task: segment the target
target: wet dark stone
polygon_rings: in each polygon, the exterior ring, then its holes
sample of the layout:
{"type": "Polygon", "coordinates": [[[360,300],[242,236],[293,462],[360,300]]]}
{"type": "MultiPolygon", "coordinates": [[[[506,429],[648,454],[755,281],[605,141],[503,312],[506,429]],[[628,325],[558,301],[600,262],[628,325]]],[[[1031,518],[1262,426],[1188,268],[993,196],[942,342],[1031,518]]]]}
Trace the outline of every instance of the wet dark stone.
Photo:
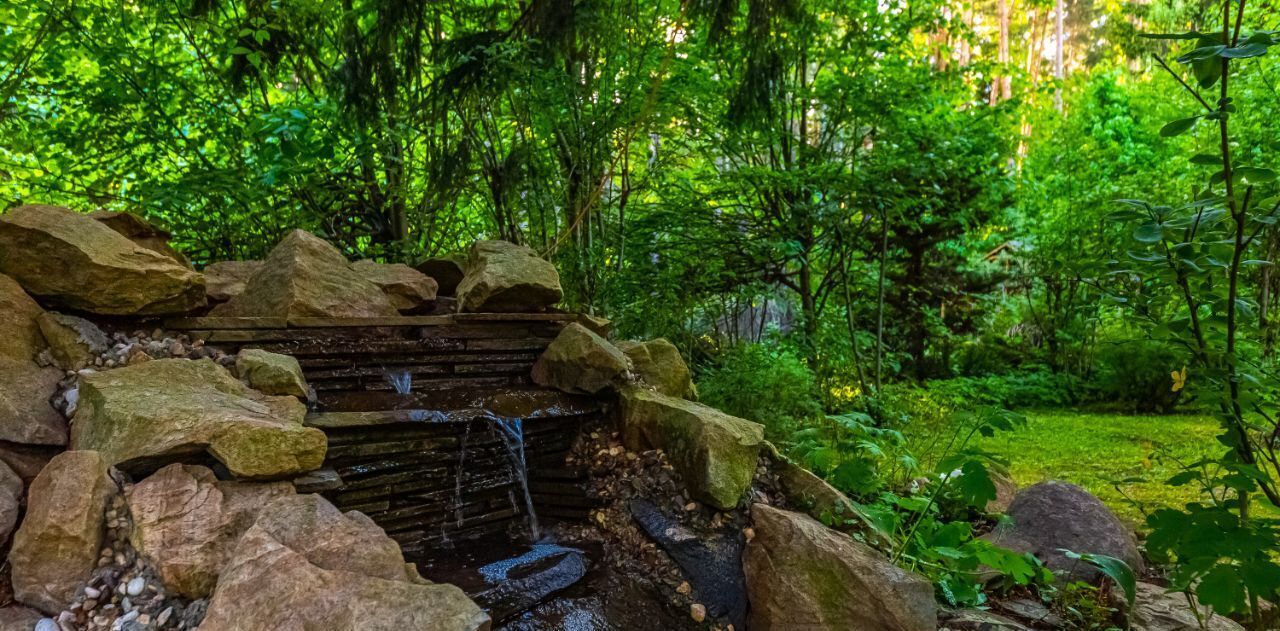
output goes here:
{"type": "Polygon", "coordinates": [[[745,580],[741,560],[746,541],[739,533],[702,535],[694,532],[647,500],[635,499],[629,503],[631,515],[647,536],[660,546],[681,569],[689,580],[696,601],[706,606],[708,614],[713,617],[727,617],[737,630],[745,628],[747,605],[745,580]]]}
{"type": "Polygon", "coordinates": [[[579,551],[573,550],[559,553],[510,570],[505,581],[493,588],[474,595],[473,599],[483,609],[488,612],[493,620],[501,621],[532,608],[559,592],[575,584],[586,575],[588,565],[585,556],[579,551]]]}

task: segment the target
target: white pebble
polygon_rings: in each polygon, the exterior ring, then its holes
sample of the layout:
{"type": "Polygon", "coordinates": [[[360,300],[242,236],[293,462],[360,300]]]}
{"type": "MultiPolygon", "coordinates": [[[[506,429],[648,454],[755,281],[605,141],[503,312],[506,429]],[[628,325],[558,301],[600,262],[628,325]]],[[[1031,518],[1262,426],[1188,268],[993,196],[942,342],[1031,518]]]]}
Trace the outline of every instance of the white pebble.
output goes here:
{"type": "Polygon", "coordinates": [[[36,624],[33,631],[61,631],[56,621],[51,618],[41,618],[36,624]]]}
{"type": "Polygon", "coordinates": [[[101,591],[95,588],[91,587],[85,587],[84,591],[84,595],[89,599],[97,599],[101,595],[101,591]]]}
{"type": "Polygon", "coordinates": [[[139,596],[142,592],[146,585],[144,577],[138,576],[129,581],[126,591],[129,596],[139,596]]]}

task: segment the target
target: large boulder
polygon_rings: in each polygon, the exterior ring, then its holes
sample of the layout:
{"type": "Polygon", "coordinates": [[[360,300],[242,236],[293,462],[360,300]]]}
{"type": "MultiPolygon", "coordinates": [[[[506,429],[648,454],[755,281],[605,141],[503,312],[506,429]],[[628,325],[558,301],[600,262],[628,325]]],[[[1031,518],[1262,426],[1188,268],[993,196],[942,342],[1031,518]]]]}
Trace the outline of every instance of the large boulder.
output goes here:
{"type": "Polygon", "coordinates": [[[563,296],[558,274],[553,264],[539,257],[532,249],[503,241],[477,241],[471,246],[465,276],[456,288],[459,310],[465,312],[535,312],[542,311],[558,302],[563,296]]]}
{"type": "Polygon", "coordinates": [[[0,440],[27,445],[67,445],[67,420],[51,405],[50,400],[63,376],[63,371],[53,367],[40,367],[30,360],[16,360],[0,357],[0,440]]]}
{"type": "Polygon", "coordinates": [[[9,556],[15,599],[49,613],[57,613],[70,604],[77,590],[88,578],[95,565],[102,542],[105,513],[109,500],[118,490],[109,474],[107,461],[99,454],[91,451],[68,451],[56,456],[31,484],[26,515],[15,536],[9,556]]]}
{"type": "Polygon", "coordinates": [[[164,468],[129,489],[126,498],[134,523],[131,540],[135,548],[155,567],[167,589],[189,598],[204,598],[211,594],[219,572],[228,561],[240,535],[252,525],[262,507],[279,498],[293,493],[293,486],[287,482],[262,483],[218,481],[208,468],[174,463],[164,468]]]}
{"type": "Polygon", "coordinates": [[[240,378],[248,383],[250,387],[265,394],[293,396],[306,399],[309,391],[299,362],[292,356],[274,353],[259,349],[242,349],[236,358],[236,367],[240,378]]]}
{"type": "Polygon", "coordinates": [[[364,317],[397,316],[398,312],[381,289],[353,270],[341,252],[329,243],[305,231],[295,229],[274,248],[257,273],[252,276],[241,293],[213,309],[210,315],[228,317],[273,317],[282,318],[305,317],[353,318],[364,317]]]}
{"type": "Polygon", "coordinates": [[[43,311],[35,301],[10,277],[0,274],[0,358],[5,358],[24,361],[32,360],[46,345],[37,320],[43,311]]]}
{"type": "Polygon", "coordinates": [[[0,631],[42,631],[51,627],[40,628],[36,625],[45,617],[40,613],[30,608],[14,605],[0,608],[0,631]]]}
{"type": "Polygon", "coordinates": [[[30,483],[57,453],[63,451],[63,447],[47,445],[27,445],[5,442],[0,442],[0,460],[17,474],[24,484],[30,483]]]}
{"type": "Polygon", "coordinates": [[[760,450],[764,442],[762,425],[730,416],[707,406],[640,388],[624,389],[622,400],[624,423],[624,439],[629,449],[638,451],[647,448],[657,448],[665,450],[672,464],[695,497],[722,510],[730,510],[738,504],[754,475],[760,450]]]}
{"type": "Polygon", "coordinates": [[[250,278],[262,268],[263,261],[249,261],[226,261],[213,263],[207,266],[203,271],[206,281],[206,294],[211,301],[224,302],[242,293],[250,278]]]}
{"type": "Polygon", "coordinates": [[[1137,585],[1137,594],[1133,608],[1129,612],[1128,617],[1131,631],[1244,631],[1244,627],[1230,619],[1216,615],[1207,607],[1196,605],[1200,612],[1193,611],[1185,594],[1168,592],[1163,588],[1152,584],[1140,582],[1137,585]],[[1206,620],[1205,626],[1200,625],[1200,619],[1206,620]]]}
{"type": "Polygon", "coordinates": [[[415,266],[416,270],[434,279],[437,284],[437,295],[451,297],[456,295],[456,291],[465,274],[466,255],[459,253],[428,258],[415,266]]]}
{"type": "Polygon", "coordinates": [[[124,236],[86,215],[60,207],[29,205],[19,207],[0,217],[0,272],[11,276],[31,294],[77,310],[109,315],[155,315],[184,313],[205,303],[203,276],[164,255],[137,245],[124,236]]]}
{"type": "Polygon", "coordinates": [[[612,344],[578,323],[570,323],[560,332],[535,363],[532,370],[532,380],[539,385],[553,387],[568,393],[595,394],[609,387],[623,376],[630,367],[630,362],[625,354],[612,344]]]}
{"type": "Polygon", "coordinates": [[[861,531],[865,539],[876,545],[890,545],[887,538],[851,499],[817,475],[777,453],[773,445],[768,445],[771,453],[771,471],[775,475],[781,490],[791,506],[798,508],[810,516],[835,529],[847,532],[861,531]]]}
{"type": "Polygon", "coordinates": [[[222,572],[199,631],[276,631],[282,629],[324,629],[330,631],[469,631],[489,628],[489,617],[455,585],[427,583],[404,559],[396,543],[365,515],[354,511],[344,513],[315,494],[284,497],[266,506],[238,542],[231,559],[222,572]]]}
{"type": "Polygon", "coordinates": [[[1060,581],[1078,580],[1096,583],[1102,579],[1102,573],[1091,565],[1068,558],[1062,550],[1105,555],[1121,559],[1136,571],[1142,571],[1143,565],[1134,533],[1096,497],[1080,487],[1062,481],[1045,481],[1018,492],[1007,511],[1010,523],[1003,523],[985,537],[991,542],[1021,553],[1031,553],[1041,559],[1060,581]]]}
{"type": "Polygon", "coordinates": [[[7,465],[0,462],[0,547],[8,543],[9,537],[17,523],[24,493],[24,483],[20,476],[7,465]]]}
{"type": "Polygon", "coordinates": [[[938,628],[937,611],[932,584],[927,579],[899,568],[875,550],[841,533],[829,529],[807,515],[781,510],[759,503],[752,505],[751,513],[755,535],[748,543],[743,559],[750,605],[749,627],[754,631],[835,631],[934,631],[938,628]]]}
{"type": "Polygon", "coordinates": [[[395,308],[401,311],[410,311],[424,307],[435,300],[437,293],[437,282],[430,277],[404,264],[385,264],[366,259],[357,261],[351,264],[352,269],[367,280],[382,289],[386,294],[395,308]]]}
{"type": "Polygon", "coordinates": [[[79,317],[53,312],[44,312],[38,319],[40,329],[49,346],[51,355],[58,366],[64,370],[78,370],[93,364],[95,359],[110,348],[110,341],[104,332],[92,322],[79,317]]]}
{"type": "Polygon", "coordinates": [[[190,263],[182,253],[172,247],[169,242],[171,234],[152,225],[136,215],[129,213],[104,210],[90,212],[89,217],[102,223],[141,247],[154,251],[167,257],[184,266],[189,267],[190,263]]]}
{"type": "Polygon", "coordinates": [[[320,468],[327,444],[323,432],[302,425],[306,407],[297,399],[289,396],[267,396],[251,389],[210,360],[165,359],[147,362],[81,377],[79,404],[73,424],[72,441],[76,449],[95,449],[109,462],[128,468],[149,468],[205,452],[221,462],[233,475],[244,478],[281,478],[320,468]]]}
{"type": "Polygon", "coordinates": [[[633,372],[645,382],[661,393],[670,396],[695,400],[697,396],[691,373],[677,347],[666,339],[658,338],[646,342],[626,341],[616,344],[632,362],[633,372]]]}

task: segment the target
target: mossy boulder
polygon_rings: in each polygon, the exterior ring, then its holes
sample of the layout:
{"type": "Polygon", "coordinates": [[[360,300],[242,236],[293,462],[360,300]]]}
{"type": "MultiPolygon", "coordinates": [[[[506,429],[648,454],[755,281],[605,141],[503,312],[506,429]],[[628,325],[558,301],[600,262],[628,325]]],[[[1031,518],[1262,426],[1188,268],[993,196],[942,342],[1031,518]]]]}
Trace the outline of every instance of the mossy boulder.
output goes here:
{"type": "Polygon", "coordinates": [[[464,277],[457,287],[458,307],[462,312],[540,312],[559,302],[563,295],[557,270],[552,263],[540,257],[530,248],[503,241],[477,241],[471,247],[464,277]]]}
{"type": "Polygon", "coordinates": [[[205,304],[204,277],[167,256],[138,245],[106,225],[83,214],[55,206],[28,205],[19,207],[0,217],[0,272],[11,276],[30,294],[76,310],[108,315],[159,315],[184,313],[205,304]]]}
{"type": "Polygon", "coordinates": [[[292,356],[274,353],[259,349],[243,349],[238,355],[236,361],[237,371],[241,379],[254,389],[265,394],[293,396],[307,399],[309,390],[299,362],[292,356]]]}
{"type": "Polygon", "coordinates": [[[26,515],[14,538],[9,556],[15,597],[18,601],[49,613],[57,613],[70,604],[77,590],[88,578],[95,565],[102,542],[105,513],[109,500],[118,490],[108,471],[108,462],[98,453],[91,451],[69,451],[55,456],[31,484],[26,515]]]}
{"type": "Polygon", "coordinates": [[[693,400],[697,400],[697,394],[691,373],[678,348],[666,339],[658,338],[644,342],[630,341],[619,342],[616,346],[624,352],[631,361],[634,373],[644,382],[665,395],[693,400]]]}
{"type": "Polygon", "coordinates": [[[728,415],[707,406],[637,387],[627,387],[622,392],[622,406],[624,422],[624,439],[629,449],[659,448],[664,450],[694,497],[722,510],[735,508],[753,479],[761,447],[764,443],[762,425],[728,415]]]}
{"type": "Polygon", "coordinates": [[[109,349],[110,342],[105,333],[96,325],[89,321],[79,317],[53,312],[45,312],[39,317],[38,322],[42,333],[49,345],[51,354],[57,365],[64,370],[78,370],[91,365],[97,357],[109,349]]]}
{"type": "Polygon", "coordinates": [[[47,346],[37,320],[44,311],[22,288],[18,283],[8,276],[0,274],[0,357],[24,361],[30,361],[47,346]]]}
{"type": "Polygon", "coordinates": [[[570,323],[562,330],[534,364],[531,377],[539,385],[556,388],[565,392],[583,394],[594,394],[606,389],[622,378],[631,365],[625,354],[612,344],[578,323],[570,323]]]}
{"type": "Polygon", "coordinates": [[[938,627],[933,585],[923,577],[899,568],[875,549],[824,526],[809,516],[757,503],[751,509],[754,536],[748,543],[743,558],[750,607],[749,628],[762,631],[935,631],[938,627]]]}
{"type": "Polygon", "coordinates": [[[399,312],[380,288],[352,269],[344,255],[334,246],[306,231],[295,230],[283,239],[271,252],[259,270],[250,277],[241,293],[213,309],[210,315],[222,317],[265,317],[288,318],[302,317],[347,318],[397,316],[399,312]]]}
{"type": "Polygon", "coordinates": [[[279,478],[320,468],[327,447],[323,432],[302,426],[306,406],[293,396],[268,396],[251,389],[210,360],[165,359],[151,361],[86,376],[80,382],[80,402],[73,424],[72,442],[76,449],[97,449],[108,462],[126,468],[153,469],[184,457],[207,453],[225,465],[233,475],[243,478],[279,478]]]}
{"type": "Polygon", "coordinates": [[[370,260],[360,260],[351,264],[352,269],[367,280],[382,289],[395,308],[404,313],[420,309],[434,302],[437,294],[437,282],[430,277],[404,264],[385,264],[370,260]]]}

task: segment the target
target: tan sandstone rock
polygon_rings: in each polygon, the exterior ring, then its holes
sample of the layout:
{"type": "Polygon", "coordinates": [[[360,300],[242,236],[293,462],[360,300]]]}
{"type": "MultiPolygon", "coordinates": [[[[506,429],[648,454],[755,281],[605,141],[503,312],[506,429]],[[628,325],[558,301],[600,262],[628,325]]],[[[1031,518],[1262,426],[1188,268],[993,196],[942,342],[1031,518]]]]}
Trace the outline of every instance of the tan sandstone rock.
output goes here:
{"type": "Polygon", "coordinates": [[[558,335],[534,364],[532,371],[532,380],[539,385],[553,387],[566,392],[582,394],[595,394],[609,387],[622,377],[630,367],[630,362],[625,354],[606,340],[577,323],[570,323],[558,335]]]}
{"type": "Polygon", "coordinates": [[[89,217],[102,223],[141,247],[154,251],[171,259],[182,266],[190,267],[190,263],[184,255],[172,247],[169,242],[171,234],[152,225],[136,215],[129,213],[104,210],[90,212],[89,217]]]}
{"type": "Polygon", "coordinates": [[[750,628],[755,631],[934,631],[938,628],[937,611],[932,584],[924,578],[899,568],[878,552],[846,535],[827,528],[808,516],[756,503],[751,510],[755,535],[748,543],[743,559],[750,605],[750,628]]]}
{"type": "Polygon", "coordinates": [[[200,631],[268,631],[295,630],[358,631],[468,631],[489,629],[489,617],[455,585],[431,584],[418,576],[412,565],[405,563],[397,545],[369,518],[352,510],[345,514],[317,495],[298,495],[278,499],[260,511],[255,522],[238,541],[232,559],[221,574],[200,631]]]}
{"type": "Polygon", "coordinates": [[[46,344],[37,320],[43,311],[35,301],[10,277],[0,274],[0,358],[28,361],[33,360],[38,353],[45,348],[46,344]]]}
{"type": "Polygon", "coordinates": [[[0,442],[0,460],[15,472],[25,484],[30,483],[56,454],[64,450],[58,446],[36,445],[25,445],[7,442],[0,442]]]}
{"type": "Polygon", "coordinates": [[[657,448],[664,450],[694,497],[724,511],[736,507],[754,476],[759,453],[764,442],[762,425],[731,416],[704,405],[668,396],[643,388],[630,387],[623,390],[622,407],[624,422],[624,440],[630,450],[657,448]]]}
{"type": "Polygon", "coordinates": [[[268,352],[260,349],[244,349],[237,355],[236,366],[240,378],[248,383],[250,387],[265,394],[294,396],[304,399],[308,397],[308,388],[299,362],[292,356],[268,352]]]}
{"type": "Polygon", "coordinates": [[[50,351],[56,364],[64,370],[78,370],[93,364],[94,359],[109,349],[110,343],[105,333],[93,323],[79,317],[53,312],[44,312],[38,320],[41,331],[49,345],[50,351]]]}
{"type": "Polygon", "coordinates": [[[162,359],[93,374],[81,378],[79,406],[74,420],[72,441],[76,449],[96,449],[108,462],[126,467],[167,464],[178,457],[206,452],[224,464],[233,475],[243,478],[279,478],[317,469],[323,461],[327,443],[323,432],[302,425],[306,407],[295,397],[264,395],[244,385],[211,360],[162,359]]]}
{"type": "Polygon", "coordinates": [[[434,279],[406,265],[400,264],[385,264],[370,260],[360,260],[351,264],[352,269],[367,280],[381,288],[388,297],[395,308],[402,312],[415,310],[428,305],[436,299],[438,285],[434,279]]]}
{"type": "Polygon", "coordinates": [[[211,594],[219,573],[230,557],[238,538],[253,522],[262,507],[280,497],[293,494],[293,486],[287,482],[259,483],[217,480],[208,468],[174,463],[165,467],[129,489],[125,497],[135,524],[131,537],[134,547],[154,565],[167,589],[189,598],[204,598],[211,594]]]}
{"type": "Polygon", "coordinates": [[[464,278],[456,288],[459,310],[465,312],[533,312],[542,311],[558,302],[564,296],[554,264],[539,257],[532,249],[503,241],[477,241],[471,246],[464,278]]]}
{"type": "Polygon", "coordinates": [[[24,484],[22,479],[7,465],[0,463],[0,545],[6,544],[17,522],[24,493],[24,484]]]}
{"type": "Polygon", "coordinates": [[[108,473],[108,464],[98,453],[90,451],[68,451],[56,456],[32,483],[29,493],[27,513],[15,536],[9,556],[15,599],[49,613],[58,613],[71,602],[77,589],[87,580],[95,564],[102,541],[105,510],[110,499],[118,490],[108,473]]]}
{"type": "Polygon", "coordinates": [[[341,252],[329,243],[305,231],[295,230],[287,236],[273,249],[260,270],[249,279],[242,293],[214,308],[210,315],[229,317],[328,317],[332,318],[393,316],[400,315],[381,289],[353,270],[341,252]]]}
{"type": "Polygon", "coordinates": [[[137,245],[122,235],[86,215],[60,207],[29,205],[19,207],[0,217],[0,272],[11,276],[29,293],[77,310],[110,315],[154,315],[183,313],[204,304],[204,281],[202,276],[168,257],[137,245]]]}
{"type": "Polygon", "coordinates": [[[27,445],[67,445],[67,420],[49,403],[64,372],[52,367],[40,367],[30,360],[16,360],[0,357],[0,440],[27,445]]]}
{"type": "Polygon", "coordinates": [[[224,302],[242,293],[251,277],[262,268],[263,261],[227,261],[212,263],[203,270],[206,280],[206,294],[211,301],[224,302]]]}
{"type": "Polygon", "coordinates": [[[646,383],[665,395],[693,400],[697,400],[697,394],[690,371],[677,347],[666,339],[658,338],[646,342],[626,341],[616,344],[632,362],[633,372],[646,383]]]}

